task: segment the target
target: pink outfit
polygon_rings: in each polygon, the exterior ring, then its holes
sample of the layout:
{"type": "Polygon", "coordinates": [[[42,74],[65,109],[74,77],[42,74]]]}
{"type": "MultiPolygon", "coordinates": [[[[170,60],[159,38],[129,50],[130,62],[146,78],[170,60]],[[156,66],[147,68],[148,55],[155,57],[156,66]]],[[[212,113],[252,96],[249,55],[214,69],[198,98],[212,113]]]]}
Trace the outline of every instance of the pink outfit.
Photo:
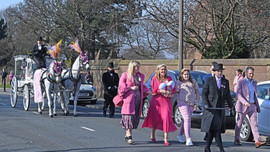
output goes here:
{"type": "Polygon", "coordinates": [[[180,127],[180,132],[178,133],[182,136],[185,131],[185,135],[186,139],[189,139],[190,137],[191,120],[191,116],[194,108],[194,104],[198,104],[199,100],[199,88],[197,83],[196,80],[193,79],[193,83],[189,82],[191,81],[183,82],[182,82],[178,80],[176,83],[176,92],[178,93],[177,100],[179,109],[183,118],[183,120],[180,127]]]}
{"type": "Polygon", "coordinates": [[[10,82],[11,81],[13,77],[13,74],[10,74],[9,77],[10,82]]]}
{"type": "Polygon", "coordinates": [[[254,79],[252,83],[255,91],[254,99],[255,97],[255,103],[250,103],[250,106],[248,107],[244,105],[244,103],[249,102],[249,91],[247,82],[247,78],[244,78],[238,81],[237,94],[238,100],[237,100],[235,108],[239,115],[238,116],[237,121],[235,127],[235,140],[239,140],[240,136],[240,131],[244,118],[245,120],[246,114],[248,115],[250,119],[250,123],[253,135],[255,142],[257,142],[260,140],[260,136],[258,131],[257,118],[257,112],[260,112],[260,109],[257,97],[257,81],[255,80],[254,79]]]}
{"type": "MultiPolygon", "coordinates": [[[[155,75],[152,79],[152,83],[151,84],[152,88],[152,92],[157,95],[153,95],[150,105],[148,113],[143,124],[142,123],[142,128],[146,127],[151,128],[157,129],[161,130],[166,133],[171,132],[173,132],[177,130],[177,128],[176,128],[172,118],[172,108],[171,99],[172,98],[163,96],[164,95],[160,93],[159,86],[162,82],[157,79],[155,75]]],[[[169,75],[166,80],[171,81],[172,79],[169,75]]],[[[174,90],[173,88],[172,93],[174,93],[175,89],[174,90]]]]}
{"type": "Polygon", "coordinates": [[[241,74],[237,76],[236,75],[233,82],[234,88],[234,92],[237,92],[237,85],[239,80],[243,78],[244,78],[241,74]]]}
{"type": "MultiPolygon", "coordinates": [[[[130,90],[130,87],[135,86],[135,84],[134,80],[132,76],[131,76],[130,80],[128,77],[128,73],[126,71],[125,74],[124,72],[120,78],[119,83],[119,90],[118,94],[122,97],[123,97],[123,104],[121,112],[121,114],[135,114],[135,105],[134,92],[136,91],[130,90]]],[[[140,80],[141,84],[140,93],[141,91],[141,98],[140,109],[139,113],[141,113],[142,109],[142,104],[144,95],[146,94],[143,94],[149,90],[143,83],[144,81],[144,76],[143,74],[138,72],[137,74],[140,80]]]]}

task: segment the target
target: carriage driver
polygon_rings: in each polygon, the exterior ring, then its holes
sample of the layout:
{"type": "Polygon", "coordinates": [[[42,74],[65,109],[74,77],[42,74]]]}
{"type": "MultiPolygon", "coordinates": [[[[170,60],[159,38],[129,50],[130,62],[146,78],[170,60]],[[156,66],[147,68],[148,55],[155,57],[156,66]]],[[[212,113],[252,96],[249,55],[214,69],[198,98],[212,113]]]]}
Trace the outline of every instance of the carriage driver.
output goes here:
{"type": "Polygon", "coordinates": [[[37,44],[35,44],[32,52],[33,59],[37,66],[37,69],[46,68],[46,62],[45,55],[47,55],[47,49],[42,43],[42,37],[39,37],[37,40],[37,44]]]}

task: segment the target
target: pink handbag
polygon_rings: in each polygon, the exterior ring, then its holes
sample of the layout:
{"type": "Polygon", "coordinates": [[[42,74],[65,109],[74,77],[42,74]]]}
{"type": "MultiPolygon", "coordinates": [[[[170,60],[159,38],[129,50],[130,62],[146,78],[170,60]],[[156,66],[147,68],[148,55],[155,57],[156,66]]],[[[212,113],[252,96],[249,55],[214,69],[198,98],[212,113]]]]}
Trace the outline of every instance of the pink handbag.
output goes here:
{"type": "Polygon", "coordinates": [[[113,101],[116,107],[122,107],[123,103],[123,100],[120,95],[117,94],[113,99],[113,101]]]}

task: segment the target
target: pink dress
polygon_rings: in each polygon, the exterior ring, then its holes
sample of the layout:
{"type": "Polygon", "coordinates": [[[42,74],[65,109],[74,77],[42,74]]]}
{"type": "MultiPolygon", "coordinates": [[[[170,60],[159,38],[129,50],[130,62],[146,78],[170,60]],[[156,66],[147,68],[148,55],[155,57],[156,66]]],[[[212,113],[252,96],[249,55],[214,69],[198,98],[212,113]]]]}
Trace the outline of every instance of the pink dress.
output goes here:
{"type": "MultiPolygon", "coordinates": [[[[143,124],[142,123],[142,128],[146,127],[148,128],[152,128],[161,130],[164,132],[173,132],[177,130],[172,118],[172,108],[171,99],[172,98],[163,96],[159,91],[159,86],[162,82],[157,79],[156,76],[154,76],[151,83],[152,87],[152,91],[157,95],[153,95],[150,105],[148,113],[143,124]]],[[[169,75],[166,80],[171,81],[172,79],[169,75]]],[[[171,91],[175,92],[175,88],[171,91]]]]}

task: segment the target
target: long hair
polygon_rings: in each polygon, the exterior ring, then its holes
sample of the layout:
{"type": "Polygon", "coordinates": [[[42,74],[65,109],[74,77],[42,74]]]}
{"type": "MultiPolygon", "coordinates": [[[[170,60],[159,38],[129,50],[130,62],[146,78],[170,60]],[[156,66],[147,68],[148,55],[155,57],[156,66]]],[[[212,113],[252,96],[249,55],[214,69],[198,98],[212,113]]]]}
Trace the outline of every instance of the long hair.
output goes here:
{"type": "MultiPolygon", "coordinates": [[[[166,71],[167,71],[167,70],[167,66],[165,64],[161,64],[157,66],[155,74],[157,79],[160,80],[161,79],[160,76],[159,70],[163,67],[165,67],[166,71]]],[[[166,72],[165,76],[164,77],[166,80],[167,78],[167,72],[166,72]]]]}
{"type": "Polygon", "coordinates": [[[184,68],[183,70],[182,68],[179,79],[182,83],[183,79],[183,76],[184,72],[188,72],[189,74],[189,80],[193,85],[192,77],[190,73],[190,70],[184,68]]]}
{"type": "Polygon", "coordinates": [[[127,71],[128,75],[128,79],[132,79],[131,78],[134,72],[134,68],[138,65],[140,65],[140,62],[133,60],[131,61],[129,62],[131,63],[129,63],[127,71]]]}

